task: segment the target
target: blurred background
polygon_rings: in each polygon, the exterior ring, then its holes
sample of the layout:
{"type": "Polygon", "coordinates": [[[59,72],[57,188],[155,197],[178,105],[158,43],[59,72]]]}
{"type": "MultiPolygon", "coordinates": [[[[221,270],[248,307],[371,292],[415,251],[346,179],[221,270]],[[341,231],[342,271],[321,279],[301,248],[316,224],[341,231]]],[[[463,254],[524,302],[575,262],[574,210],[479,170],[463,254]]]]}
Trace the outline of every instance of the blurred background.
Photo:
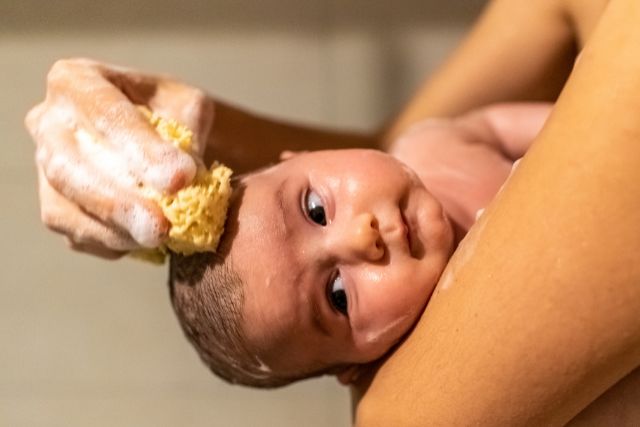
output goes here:
{"type": "Polygon", "coordinates": [[[127,260],[108,262],[67,251],[61,238],[45,230],[39,221],[32,143],[22,125],[25,112],[43,97],[45,73],[57,57],[86,56],[151,71],[173,74],[218,96],[263,113],[322,125],[367,129],[380,125],[401,106],[423,78],[441,62],[481,10],[485,0],[113,0],[107,1],[59,0],[0,0],[0,191],[2,195],[0,223],[0,426],[349,426],[350,402],[347,390],[331,378],[311,380],[276,391],[259,391],[229,386],[210,374],[182,335],[169,304],[165,269],[127,260]]]}

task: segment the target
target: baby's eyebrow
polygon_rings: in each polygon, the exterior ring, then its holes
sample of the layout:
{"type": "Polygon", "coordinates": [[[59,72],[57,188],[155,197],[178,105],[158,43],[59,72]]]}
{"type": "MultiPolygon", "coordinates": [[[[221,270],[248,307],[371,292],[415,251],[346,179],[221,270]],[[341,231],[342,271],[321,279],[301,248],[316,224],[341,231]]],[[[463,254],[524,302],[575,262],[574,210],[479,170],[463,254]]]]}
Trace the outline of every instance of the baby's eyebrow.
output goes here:
{"type": "Polygon", "coordinates": [[[285,202],[285,190],[288,182],[288,178],[287,178],[281,182],[277,189],[275,193],[275,199],[280,222],[284,227],[284,237],[286,241],[292,235],[290,226],[289,209],[287,209],[285,202]]]}

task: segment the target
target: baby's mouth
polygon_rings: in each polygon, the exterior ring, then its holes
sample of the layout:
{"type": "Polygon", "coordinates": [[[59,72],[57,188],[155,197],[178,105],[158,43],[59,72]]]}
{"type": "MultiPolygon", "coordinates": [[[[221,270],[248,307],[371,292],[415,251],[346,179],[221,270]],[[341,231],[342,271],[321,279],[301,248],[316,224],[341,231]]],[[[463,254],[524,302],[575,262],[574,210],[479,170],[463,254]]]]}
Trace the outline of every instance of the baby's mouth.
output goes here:
{"type": "Polygon", "coordinates": [[[406,231],[405,236],[407,242],[407,246],[412,257],[415,257],[414,246],[415,239],[416,239],[412,232],[411,228],[403,211],[401,209],[401,216],[404,227],[406,231]]]}
{"type": "Polygon", "coordinates": [[[425,248],[423,243],[418,236],[419,229],[419,225],[411,221],[411,216],[407,217],[405,210],[401,208],[401,217],[406,229],[406,238],[409,252],[411,257],[417,259],[422,259],[425,253],[425,248]]]}

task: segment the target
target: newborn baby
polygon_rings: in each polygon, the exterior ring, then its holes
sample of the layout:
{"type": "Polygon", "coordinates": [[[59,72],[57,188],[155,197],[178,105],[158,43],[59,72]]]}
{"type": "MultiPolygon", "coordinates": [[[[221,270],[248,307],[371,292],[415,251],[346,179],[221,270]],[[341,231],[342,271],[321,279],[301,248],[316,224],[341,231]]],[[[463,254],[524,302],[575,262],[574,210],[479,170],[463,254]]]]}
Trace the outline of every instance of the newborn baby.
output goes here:
{"type": "Polygon", "coordinates": [[[522,155],[543,124],[549,109],[547,105],[493,106],[454,120],[428,121],[417,125],[398,141],[389,154],[371,150],[343,150],[287,154],[281,163],[237,179],[225,232],[218,253],[171,257],[170,284],[172,304],[186,334],[204,361],[215,373],[229,382],[260,387],[274,387],[312,376],[335,374],[344,384],[355,380],[361,367],[383,356],[407,334],[422,313],[453,250],[475,219],[476,212],[488,203],[508,177],[513,161],[522,155]]]}

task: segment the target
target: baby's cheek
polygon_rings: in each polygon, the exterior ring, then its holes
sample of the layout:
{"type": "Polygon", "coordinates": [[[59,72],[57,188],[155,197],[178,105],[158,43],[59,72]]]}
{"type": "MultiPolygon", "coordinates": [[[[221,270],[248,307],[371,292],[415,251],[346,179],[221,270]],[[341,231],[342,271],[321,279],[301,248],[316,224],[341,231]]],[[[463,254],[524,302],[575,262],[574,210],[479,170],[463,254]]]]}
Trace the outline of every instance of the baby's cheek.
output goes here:
{"type": "Polygon", "coordinates": [[[356,347],[359,353],[361,363],[369,362],[378,359],[388,352],[409,330],[413,322],[410,314],[406,313],[392,318],[381,318],[362,331],[354,331],[356,347]]]}
{"type": "Polygon", "coordinates": [[[425,283],[415,283],[417,277],[414,265],[395,265],[391,263],[380,269],[368,271],[360,276],[361,281],[359,285],[357,307],[356,312],[352,318],[352,332],[361,356],[369,360],[373,360],[383,355],[393,345],[406,334],[420,313],[430,291],[425,291],[425,283]]]}

